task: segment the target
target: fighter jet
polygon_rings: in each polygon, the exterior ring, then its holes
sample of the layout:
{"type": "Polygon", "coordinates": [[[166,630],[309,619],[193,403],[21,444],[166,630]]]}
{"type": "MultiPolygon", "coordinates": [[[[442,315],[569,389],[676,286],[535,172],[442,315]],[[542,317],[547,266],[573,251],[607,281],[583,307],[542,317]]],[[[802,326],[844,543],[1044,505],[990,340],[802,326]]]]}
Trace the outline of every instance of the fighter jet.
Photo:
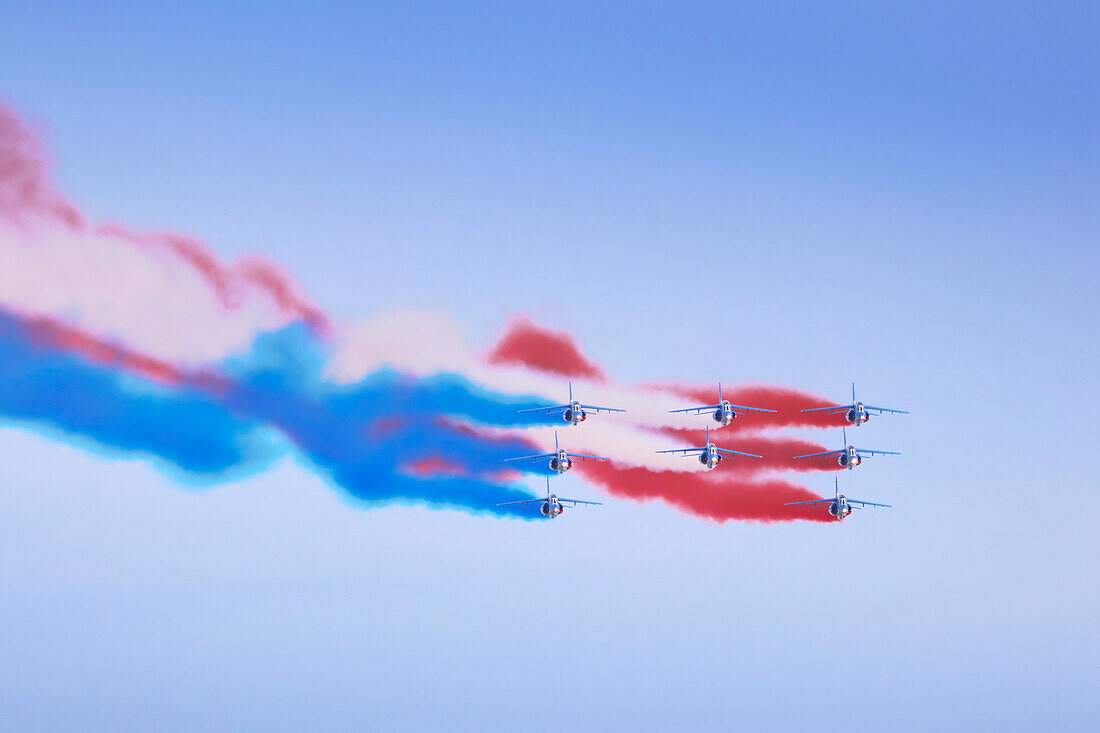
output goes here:
{"type": "Polygon", "coordinates": [[[856,400],[854,382],[852,382],[852,404],[818,408],[805,409],[801,412],[808,412],[825,411],[831,414],[844,414],[846,421],[850,424],[858,426],[868,421],[872,412],[878,415],[885,413],[908,414],[907,411],[888,408],[875,407],[856,400]]]}
{"type": "Polygon", "coordinates": [[[557,432],[555,430],[555,452],[551,453],[505,459],[508,462],[514,461],[521,462],[549,459],[549,468],[560,475],[569,470],[573,464],[572,458],[599,460],[603,461],[610,460],[609,458],[580,454],[573,454],[559,448],[557,432]]]}
{"type": "Polygon", "coordinates": [[[836,455],[838,464],[843,468],[852,469],[862,463],[863,455],[873,455],[877,454],[890,455],[900,455],[900,453],[888,451],[857,448],[852,445],[847,443],[846,433],[846,429],[841,431],[844,436],[845,448],[827,452],[803,455],[794,457],[796,459],[831,456],[836,455]]]}
{"type": "Polygon", "coordinates": [[[626,412],[622,409],[582,404],[575,400],[572,393],[571,382],[569,382],[569,404],[520,410],[519,413],[529,413],[540,412],[546,414],[555,414],[560,413],[564,422],[569,423],[574,426],[587,419],[587,411],[600,412],[626,412]]]}
{"type": "Polygon", "coordinates": [[[834,499],[824,499],[809,501],[785,503],[786,506],[828,504],[827,511],[840,522],[852,513],[855,504],[861,508],[866,506],[885,507],[890,507],[890,505],[851,499],[839,494],[838,483],[835,478],[835,490],[834,499]]]}
{"type": "Polygon", "coordinates": [[[553,519],[564,512],[565,508],[564,503],[572,506],[583,505],[602,505],[601,502],[561,498],[551,493],[549,483],[549,476],[546,476],[547,494],[545,498],[534,499],[497,504],[496,506],[527,506],[533,504],[541,503],[541,513],[553,519]]]}
{"type": "Polygon", "coordinates": [[[682,449],[676,449],[656,451],[656,453],[679,453],[685,456],[689,455],[698,454],[698,460],[709,470],[715,468],[723,459],[723,454],[737,455],[758,458],[763,458],[759,455],[719,448],[709,440],[709,427],[706,429],[706,446],[682,449]]]}
{"type": "Polygon", "coordinates": [[[775,410],[737,405],[733,405],[722,397],[721,383],[719,381],[718,388],[719,404],[673,410],[669,413],[684,413],[691,412],[697,414],[712,412],[712,419],[723,427],[727,426],[738,417],[736,410],[745,410],[758,412],[775,413],[775,410]]]}

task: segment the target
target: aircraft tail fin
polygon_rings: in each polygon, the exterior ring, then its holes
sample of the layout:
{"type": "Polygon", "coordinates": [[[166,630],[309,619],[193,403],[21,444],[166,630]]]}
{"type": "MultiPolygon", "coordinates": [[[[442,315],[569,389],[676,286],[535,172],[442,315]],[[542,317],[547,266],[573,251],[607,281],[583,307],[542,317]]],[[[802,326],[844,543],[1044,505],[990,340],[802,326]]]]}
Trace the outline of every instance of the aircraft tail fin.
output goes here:
{"type": "Polygon", "coordinates": [[[721,381],[718,384],[718,389],[719,405],[723,402],[721,381]]]}
{"type": "Polygon", "coordinates": [[[851,385],[852,389],[852,403],[855,404],[856,400],[855,393],[855,389],[854,380],[851,385]]]}
{"type": "Polygon", "coordinates": [[[560,450],[558,438],[558,433],[556,429],[555,431],[555,452],[561,451],[560,450]]]}
{"type": "Polygon", "coordinates": [[[572,387],[571,381],[569,381],[569,399],[571,404],[573,402],[573,398],[572,387]]]}

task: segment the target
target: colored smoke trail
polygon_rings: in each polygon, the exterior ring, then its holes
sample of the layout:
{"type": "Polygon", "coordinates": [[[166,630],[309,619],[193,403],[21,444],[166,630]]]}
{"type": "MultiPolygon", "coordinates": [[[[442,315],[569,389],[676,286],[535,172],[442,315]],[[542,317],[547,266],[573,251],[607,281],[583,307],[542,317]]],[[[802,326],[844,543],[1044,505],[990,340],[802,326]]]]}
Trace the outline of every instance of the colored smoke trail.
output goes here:
{"type": "Polygon", "coordinates": [[[566,377],[586,378],[598,382],[605,381],[606,377],[601,367],[588,359],[581,353],[574,338],[566,333],[549,331],[524,318],[514,320],[507,332],[488,355],[489,364],[517,364],[566,377]]]}
{"type": "Polygon", "coordinates": [[[40,338],[35,324],[0,311],[0,415],[91,443],[119,454],[143,455],[186,473],[189,479],[204,482],[221,481],[263,468],[290,450],[357,499],[370,502],[406,502],[461,507],[480,512],[510,514],[495,507],[498,502],[529,497],[520,486],[500,480],[503,458],[531,449],[522,440],[485,442],[434,418],[441,405],[449,415],[490,424],[517,424],[516,408],[531,405],[484,392],[455,377],[413,379],[394,373],[379,373],[357,385],[336,387],[319,380],[321,362],[307,328],[295,327],[261,337],[249,357],[225,365],[226,378],[218,382],[185,379],[170,387],[116,368],[117,364],[99,364],[40,338]],[[418,479],[426,459],[448,467],[446,478],[432,472],[430,481],[418,479]],[[375,425],[388,420],[390,426],[382,436],[375,425]]]}
{"type": "Polygon", "coordinates": [[[23,325],[34,343],[44,348],[50,348],[60,351],[70,351],[93,363],[122,370],[167,385],[181,385],[190,380],[205,381],[212,384],[217,378],[211,374],[188,375],[174,365],[164,360],[130,350],[124,346],[101,339],[48,317],[24,318],[23,325]]]}
{"type": "Polygon", "coordinates": [[[786,507],[784,503],[822,498],[806,488],[778,479],[753,480],[722,472],[721,467],[709,472],[656,471],[644,468],[625,468],[606,463],[593,463],[582,464],[579,469],[586,477],[603,486],[614,496],[643,501],[657,499],[697,516],[718,521],[740,520],[766,523],[791,520],[831,521],[831,517],[819,507],[786,507]]]}
{"type": "MultiPolygon", "coordinates": [[[[755,473],[780,470],[805,472],[839,470],[835,456],[822,459],[803,459],[795,460],[795,456],[826,452],[832,449],[814,442],[781,434],[776,436],[739,432],[726,436],[723,429],[712,429],[709,434],[710,439],[717,447],[760,455],[762,459],[733,456],[725,456],[721,469],[741,473],[755,473]]],[[[670,437],[668,448],[702,446],[706,444],[707,434],[705,430],[665,428],[660,432],[670,437]]]]}
{"type": "Polygon", "coordinates": [[[720,434],[719,445],[768,455],[762,466],[739,466],[732,459],[710,474],[662,462],[652,452],[668,439],[697,443],[703,431],[686,429],[667,413],[682,400],[714,402],[709,387],[615,385],[602,366],[584,354],[571,334],[548,329],[521,316],[487,352],[467,345],[460,326],[443,317],[421,314],[384,315],[363,324],[334,324],[278,266],[254,256],[226,265],[205,243],[175,232],[140,232],[119,223],[92,222],[52,185],[48,155],[15,114],[0,105],[0,418],[113,455],[146,458],[185,482],[209,485],[261,470],[290,454],[354,499],[374,505],[396,502],[538,518],[537,510],[497,509],[497,503],[531,497],[523,475],[503,459],[545,451],[553,447],[553,427],[563,428],[575,452],[591,441],[615,463],[578,466],[580,473],[619,497],[641,500],[657,497],[686,512],[715,519],[774,521],[821,517],[782,507],[784,501],[813,498],[813,492],[766,473],[774,471],[826,469],[783,462],[810,443],[759,431],[777,427],[841,425],[831,416],[802,416],[797,409],[826,403],[807,393],[783,387],[728,387],[731,401],[783,410],[779,415],[748,415],[720,434]],[[565,428],[556,416],[516,414],[519,409],[561,402],[566,398],[565,379],[574,379],[583,402],[627,407],[627,415],[601,416],[579,428],[565,428]]]}
{"type": "Polygon", "coordinates": [[[48,174],[52,162],[36,138],[23,124],[17,115],[0,104],[0,218],[16,224],[24,224],[29,217],[39,217],[59,222],[70,227],[81,227],[85,223],[81,213],[50,185],[48,174]]]}
{"type": "MultiPolygon", "coordinates": [[[[735,385],[723,387],[723,398],[733,404],[775,410],[775,414],[746,411],[737,412],[737,418],[724,429],[728,431],[749,430],[758,430],[766,428],[797,427],[825,428],[847,426],[844,416],[822,412],[805,413],[801,410],[840,404],[798,389],[765,385],[735,385]]],[[[703,388],[680,385],[658,384],[653,388],[681,396],[685,401],[684,406],[718,404],[717,386],[703,388]]]]}
{"type": "Polygon", "coordinates": [[[90,223],[77,207],[56,190],[50,178],[50,160],[15,113],[0,105],[0,305],[22,314],[52,318],[85,331],[128,344],[166,361],[189,364],[209,363],[247,349],[256,336],[302,320],[320,335],[332,330],[327,319],[276,266],[258,258],[244,258],[232,265],[223,264],[210,248],[191,237],[174,233],[144,233],[113,223],[90,223]]]}

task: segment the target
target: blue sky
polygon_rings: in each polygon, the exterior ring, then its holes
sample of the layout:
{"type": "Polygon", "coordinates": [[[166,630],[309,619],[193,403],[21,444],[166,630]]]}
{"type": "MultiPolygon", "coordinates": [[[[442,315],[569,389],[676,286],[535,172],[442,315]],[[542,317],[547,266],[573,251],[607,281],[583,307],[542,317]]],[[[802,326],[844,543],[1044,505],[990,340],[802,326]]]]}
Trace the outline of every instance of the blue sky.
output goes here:
{"type": "Polygon", "coordinates": [[[62,189],[95,217],[195,233],[226,257],[257,250],[284,264],[327,311],[351,320],[400,306],[447,310],[486,344],[516,312],[568,330],[618,379],[769,380],[843,398],[853,378],[867,400],[911,409],[912,416],[871,421],[859,440],[904,455],[871,460],[844,480],[851,495],[895,504],[836,526],[713,525],[658,506],[616,502],[551,523],[506,522],[413,508],[352,508],[293,460],[227,487],[194,490],[139,462],[109,461],[10,425],[3,427],[0,504],[0,710],[21,729],[107,728],[520,727],[976,728],[1087,729],[1096,725],[1096,427],[1098,176],[1097,8],[1082,4],[871,5],[761,4],[733,9],[704,3],[535,7],[514,4],[380,8],[197,4],[170,10],[137,3],[91,8],[0,2],[0,98],[46,129],[62,189]]]}

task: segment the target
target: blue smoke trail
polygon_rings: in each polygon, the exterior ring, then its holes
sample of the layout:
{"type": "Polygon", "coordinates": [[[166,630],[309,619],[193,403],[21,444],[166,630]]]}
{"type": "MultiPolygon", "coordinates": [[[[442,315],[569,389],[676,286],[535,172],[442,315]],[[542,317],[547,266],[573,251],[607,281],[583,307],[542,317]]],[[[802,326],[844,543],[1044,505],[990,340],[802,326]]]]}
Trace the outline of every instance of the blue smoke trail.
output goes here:
{"type": "Polygon", "coordinates": [[[537,401],[499,394],[476,386],[457,374],[417,378],[389,370],[379,371],[352,385],[336,385],[324,380],[325,353],[303,324],[258,337],[250,353],[221,365],[227,381],[216,388],[196,382],[165,386],[89,360],[36,338],[33,324],[0,309],[0,416],[116,454],[149,457],[187,481],[209,484],[257,472],[289,450],[352,498],[372,504],[404,503],[456,508],[478,513],[535,517],[538,512],[495,507],[497,503],[532,498],[521,485],[496,478],[505,458],[530,453],[531,445],[515,439],[491,440],[459,427],[455,423],[506,426],[544,423],[546,419],[516,414],[519,409],[537,406],[537,401]],[[410,464],[431,457],[466,469],[458,476],[418,476],[406,470],[410,464]]]}

